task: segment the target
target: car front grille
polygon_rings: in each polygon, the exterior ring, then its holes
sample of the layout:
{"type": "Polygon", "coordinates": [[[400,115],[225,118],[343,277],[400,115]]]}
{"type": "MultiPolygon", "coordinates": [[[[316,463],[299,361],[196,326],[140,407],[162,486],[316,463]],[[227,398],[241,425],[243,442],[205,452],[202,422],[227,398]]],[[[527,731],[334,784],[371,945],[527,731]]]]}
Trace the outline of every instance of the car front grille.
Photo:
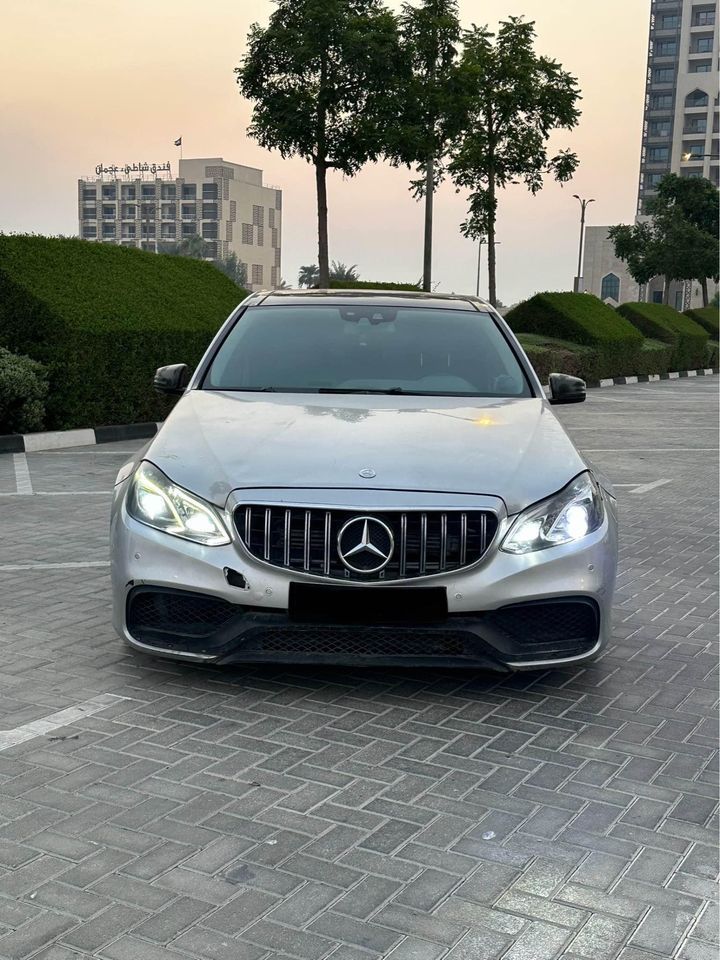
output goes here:
{"type": "Polygon", "coordinates": [[[247,632],[247,648],[255,648],[264,654],[291,655],[319,655],[345,657],[414,657],[461,656],[465,654],[465,643],[473,636],[459,631],[421,630],[402,630],[378,628],[360,628],[291,626],[287,627],[273,627],[247,632]]]}
{"type": "Polygon", "coordinates": [[[557,601],[539,601],[509,606],[483,615],[482,625],[508,642],[509,659],[519,662],[575,656],[585,653],[597,644],[599,623],[596,605],[590,600],[566,599],[557,601]]]}
{"type": "Polygon", "coordinates": [[[337,579],[365,582],[410,579],[464,568],[480,560],[495,536],[499,522],[493,511],[375,511],[366,515],[345,510],[249,504],[239,506],[234,514],[237,531],[248,551],[257,559],[285,569],[337,579]],[[348,558],[348,553],[364,539],[368,528],[371,549],[358,551],[348,558]],[[346,563],[341,559],[339,539],[342,535],[346,563]],[[378,569],[384,557],[388,560],[378,569]]]}
{"type": "Polygon", "coordinates": [[[240,612],[239,607],[220,598],[159,588],[137,588],[129,594],[127,611],[128,629],[138,639],[144,640],[147,636],[158,633],[187,637],[202,638],[211,636],[240,612]]]}

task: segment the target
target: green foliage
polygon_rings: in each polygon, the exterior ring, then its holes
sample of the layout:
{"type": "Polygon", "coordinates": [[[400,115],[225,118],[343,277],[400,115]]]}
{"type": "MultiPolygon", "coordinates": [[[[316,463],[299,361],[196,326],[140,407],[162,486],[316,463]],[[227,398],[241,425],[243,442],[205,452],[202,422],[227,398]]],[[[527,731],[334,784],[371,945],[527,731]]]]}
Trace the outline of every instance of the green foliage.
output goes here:
{"type": "Polygon", "coordinates": [[[47,375],[43,365],[25,356],[14,354],[0,346],[0,434],[23,433],[40,430],[43,425],[47,392],[47,375]]]}
{"type": "Polygon", "coordinates": [[[245,294],[210,263],[183,257],[152,254],[129,248],[74,239],[0,235],[0,343],[14,352],[26,354],[47,366],[50,388],[47,409],[47,427],[56,429],[161,419],[167,411],[167,403],[152,392],[151,377],[158,366],[178,361],[195,366],[221,323],[245,294]]]}
{"type": "Polygon", "coordinates": [[[242,263],[235,252],[231,251],[227,258],[223,260],[213,261],[213,265],[232,280],[237,286],[244,289],[247,284],[247,268],[246,264],[242,263]]]}
{"type": "Polygon", "coordinates": [[[705,366],[708,368],[716,368],[720,365],[719,360],[720,343],[717,341],[708,341],[706,352],[706,357],[705,366]]]}
{"type": "Polygon", "coordinates": [[[381,282],[354,280],[330,280],[330,289],[358,289],[381,290],[399,290],[418,291],[421,287],[417,284],[408,284],[392,282],[381,282]]]}
{"type": "Polygon", "coordinates": [[[594,347],[597,351],[597,360],[592,379],[599,379],[625,374],[636,374],[643,337],[631,324],[614,310],[592,295],[584,294],[547,292],[538,294],[514,307],[505,315],[505,319],[515,332],[538,334],[548,337],[560,338],[576,344],[594,347]]]}
{"type": "Polygon", "coordinates": [[[650,339],[642,342],[640,351],[636,355],[632,371],[624,364],[612,370],[608,369],[601,350],[597,347],[581,345],[565,340],[535,334],[519,333],[518,338],[542,382],[546,383],[550,373],[557,372],[580,377],[589,383],[596,383],[601,379],[613,376],[666,373],[670,369],[671,345],[650,339]]]}
{"type": "Polygon", "coordinates": [[[717,305],[693,309],[685,311],[685,315],[689,317],[705,329],[711,337],[717,338],[720,331],[720,312],[717,305]]]}
{"type": "Polygon", "coordinates": [[[628,302],[619,306],[616,311],[633,324],[645,337],[649,337],[669,343],[672,347],[671,364],[674,370],[698,369],[704,365],[708,335],[706,331],[692,319],[669,306],[660,304],[628,302]]]}
{"type": "Polygon", "coordinates": [[[534,196],[542,187],[544,176],[550,175],[560,182],[570,180],[578,164],[577,156],[567,149],[548,156],[548,138],[554,129],[571,129],[577,125],[580,113],[577,105],[580,95],[576,79],[552,59],[535,54],[535,25],[515,17],[501,23],[497,37],[485,27],[475,26],[464,34],[464,49],[461,66],[461,85],[468,118],[464,132],[453,152],[450,171],[457,188],[469,191],[469,213],[461,228],[463,234],[475,240],[487,235],[490,301],[496,303],[494,238],[498,204],[497,191],[517,182],[523,182],[534,196]]]}
{"type": "Polygon", "coordinates": [[[318,243],[319,283],[324,287],[329,280],[326,174],[330,168],[352,177],[367,161],[377,159],[385,149],[385,133],[391,120],[396,98],[391,95],[399,80],[401,59],[396,18],[379,0],[277,0],[266,29],[255,23],[249,32],[247,53],[236,72],[241,94],[254,103],[249,134],[267,149],[277,149],[283,157],[300,156],[315,166],[318,209],[318,243]]]}

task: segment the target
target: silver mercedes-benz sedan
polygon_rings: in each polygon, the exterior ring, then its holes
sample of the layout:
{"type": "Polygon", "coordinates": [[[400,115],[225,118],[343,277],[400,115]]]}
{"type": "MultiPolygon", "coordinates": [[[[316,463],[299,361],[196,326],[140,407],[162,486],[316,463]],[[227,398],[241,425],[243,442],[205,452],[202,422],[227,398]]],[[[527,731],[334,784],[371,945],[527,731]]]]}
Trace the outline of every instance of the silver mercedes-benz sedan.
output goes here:
{"type": "Polygon", "coordinates": [[[205,663],[270,662],[468,666],[505,670],[546,668],[594,658],[608,640],[617,558],[616,504],[611,486],[575,448],[550,406],[585,400],[585,384],[577,378],[552,374],[549,400],[513,333],[494,309],[478,298],[407,293],[311,290],[252,294],[230,315],[193,373],[183,364],[159,368],[155,389],[182,395],[155,438],[118,473],[112,512],[111,550],[115,629],[132,647],[155,655],[205,663]]]}

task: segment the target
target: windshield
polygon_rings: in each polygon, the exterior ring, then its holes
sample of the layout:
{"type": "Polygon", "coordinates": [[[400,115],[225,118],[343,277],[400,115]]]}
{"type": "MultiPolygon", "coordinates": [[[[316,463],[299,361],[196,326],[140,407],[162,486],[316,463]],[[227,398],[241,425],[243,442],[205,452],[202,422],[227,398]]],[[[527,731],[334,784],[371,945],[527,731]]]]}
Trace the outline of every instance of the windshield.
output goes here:
{"type": "Polygon", "coordinates": [[[241,317],[214,355],[202,385],[206,390],[368,393],[518,397],[532,396],[529,384],[513,351],[489,313],[473,310],[441,309],[418,306],[378,306],[360,301],[338,306],[318,304],[250,307],[241,317]]]}

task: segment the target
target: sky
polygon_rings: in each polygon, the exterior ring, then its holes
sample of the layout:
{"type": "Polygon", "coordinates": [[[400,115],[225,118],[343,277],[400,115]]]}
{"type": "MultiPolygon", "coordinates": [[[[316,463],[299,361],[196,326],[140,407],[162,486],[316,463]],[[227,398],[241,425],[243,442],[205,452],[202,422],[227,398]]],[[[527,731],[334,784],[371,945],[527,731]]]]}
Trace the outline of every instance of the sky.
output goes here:
{"type": "MultiPolygon", "coordinates": [[[[211,156],[262,168],[266,183],[284,189],[282,276],[294,286],[300,265],[318,261],[313,168],[299,158],[285,159],[261,148],[246,135],[252,106],[239,96],[233,71],[243,54],[250,23],[266,23],[274,5],[267,0],[107,0],[1,0],[0,23],[3,51],[0,61],[0,231],[77,235],[77,178],[92,173],[97,164],[172,161],[174,174],[179,154],[172,141],[182,135],[184,157],[211,156]]],[[[462,23],[496,24],[512,14],[536,21],[538,52],[555,58],[580,81],[582,118],[576,130],[553,133],[551,147],[576,150],[581,164],[572,182],[562,187],[550,181],[535,199],[520,185],[500,195],[498,221],[498,297],[508,305],[542,290],[571,289],[577,265],[580,207],[573,194],[596,199],[588,209],[588,224],[632,222],[637,192],[650,0],[459,0],[462,23]]],[[[422,274],[422,208],[408,192],[409,171],[371,163],[351,180],[332,173],[329,184],[330,257],[356,265],[363,280],[415,282],[422,274]]],[[[468,199],[447,182],[438,191],[435,206],[433,278],[442,292],[475,293],[478,245],[459,234],[468,199]]],[[[485,262],[479,292],[487,294],[485,262]]]]}

